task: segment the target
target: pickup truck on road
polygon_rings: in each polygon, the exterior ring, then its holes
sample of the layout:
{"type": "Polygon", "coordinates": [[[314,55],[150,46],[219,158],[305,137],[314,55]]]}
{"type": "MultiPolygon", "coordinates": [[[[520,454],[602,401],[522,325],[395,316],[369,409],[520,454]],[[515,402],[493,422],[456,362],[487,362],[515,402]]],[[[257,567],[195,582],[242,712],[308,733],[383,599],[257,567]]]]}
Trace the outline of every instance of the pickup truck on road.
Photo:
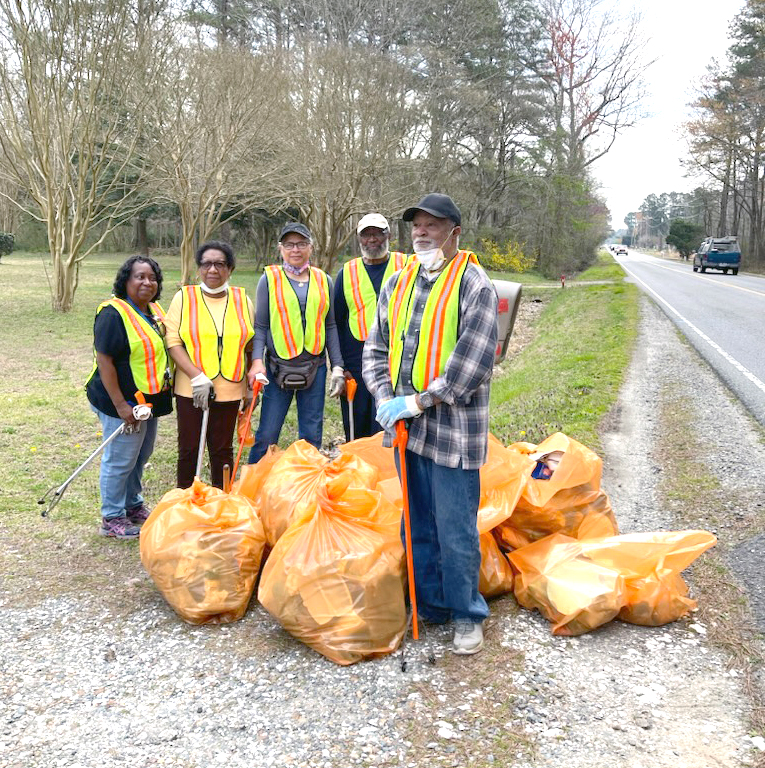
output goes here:
{"type": "Polygon", "coordinates": [[[729,236],[721,238],[706,238],[702,243],[693,260],[693,271],[696,272],[700,270],[703,274],[708,269],[722,270],[726,275],[730,269],[734,275],[738,274],[741,258],[741,254],[736,237],[729,236]]]}

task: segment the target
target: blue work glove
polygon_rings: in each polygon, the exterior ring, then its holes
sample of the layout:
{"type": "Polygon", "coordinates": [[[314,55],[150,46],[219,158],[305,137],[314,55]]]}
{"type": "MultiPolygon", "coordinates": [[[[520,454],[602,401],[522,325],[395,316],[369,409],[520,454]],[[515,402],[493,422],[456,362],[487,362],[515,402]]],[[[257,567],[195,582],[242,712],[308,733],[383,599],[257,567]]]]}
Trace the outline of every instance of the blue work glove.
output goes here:
{"type": "Polygon", "coordinates": [[[380,425],[387,429],[391,429],[398,420],[419,416],[423,411],[416,403],[415,395],[408,396],[399,396],[384,402],[379,406],[376,415],[376,419],[380,425]]]}

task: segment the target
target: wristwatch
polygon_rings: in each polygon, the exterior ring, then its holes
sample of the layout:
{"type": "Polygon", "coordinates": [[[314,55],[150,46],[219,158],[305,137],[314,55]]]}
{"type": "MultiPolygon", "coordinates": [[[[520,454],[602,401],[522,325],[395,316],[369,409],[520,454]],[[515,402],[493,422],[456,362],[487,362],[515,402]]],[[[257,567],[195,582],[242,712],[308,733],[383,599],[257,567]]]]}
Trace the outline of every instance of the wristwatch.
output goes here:
{"type": "Polygon", "coordinates": [[[424,410],[431,408],[435,404],[433,395],[427,391],[423,391],[425,392],[417,393],[416,399],[419,406],[424,410]]]}

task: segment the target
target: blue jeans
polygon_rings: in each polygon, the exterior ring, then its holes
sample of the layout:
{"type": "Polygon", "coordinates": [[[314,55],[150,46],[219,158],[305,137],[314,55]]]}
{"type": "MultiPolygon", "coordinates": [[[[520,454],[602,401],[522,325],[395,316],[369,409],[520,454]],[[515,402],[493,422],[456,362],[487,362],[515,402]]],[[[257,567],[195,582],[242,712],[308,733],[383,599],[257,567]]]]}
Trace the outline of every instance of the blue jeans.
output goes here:
{"type": "MultiPolygon", "coordinates": [[[[121,433],[102,452],[100,473],[101,514],[104,519],[110,519],[126,516],[126,510],[140,507],[144,501],[142,494],[142,477],[144,466],[153,452],[157,431],[158,419],[152,418],[140,424],[140,430],[129,434],[121,433]]],[[[91,406],[101,422],[104,441],[124,422],[121,418],[108,415],[91,406]]]]}
{"type": "Polygon", "coordinates": [[[320,449],[322,441],[324,405],[327,369],[325,364],[321,364],[317,370],[315,379],[308,388],[301,390],[285,390],[276,385],[273,373],[268,370],[269,384],[263,389],[260,419],[253,446],[249,455],[249,463],[255,463],[265,454],[270,446],[278,443],[280,433],[293,398],[297,397],[298,437],[320,449]]]}
{"type": "MultiPolygon", "coordinates": [[[[480,623],[489,615],[487,603],[478,589],[481,558],[477,522],[477,514],[480,497],[479,471],[444,467],[407,449],[406,462],[414,570],[418,612],[425,619],[438,623],[462,619],[480,623]]],[[[395,459],[400,476],[399,456],[396,450],[395,459]]],[[[404,542],[404,527],[402,518],[401,536],[404,542]]]]}

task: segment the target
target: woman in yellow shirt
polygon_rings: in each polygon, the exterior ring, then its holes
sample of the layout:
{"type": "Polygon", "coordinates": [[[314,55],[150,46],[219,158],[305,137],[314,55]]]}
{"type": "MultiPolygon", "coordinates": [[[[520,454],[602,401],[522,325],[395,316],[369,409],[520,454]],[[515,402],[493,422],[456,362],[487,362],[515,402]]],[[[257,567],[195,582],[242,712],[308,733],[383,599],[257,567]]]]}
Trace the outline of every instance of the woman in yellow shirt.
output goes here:
{"type": "Polygon", "coordinates": [[[247,396],[247,372],[253,335],[254,312],[252,303],[242,288],[230,286],[228,281],[235,267],[235,259],[230,244],[219,241],[210,241],[200,246],[196,253],[200,284],[182,287],[173,298],[165,320],[167,349],[176,365],[175,389],[178,433],[177,485],[181,488],[189,487],[193,482],[200,437],[203,411],[209,409],[207,444],[211,468],[212,485],[221,488],[223,484],[223,466],[233,464],[232,441],[241,400],[247,396]]]}

